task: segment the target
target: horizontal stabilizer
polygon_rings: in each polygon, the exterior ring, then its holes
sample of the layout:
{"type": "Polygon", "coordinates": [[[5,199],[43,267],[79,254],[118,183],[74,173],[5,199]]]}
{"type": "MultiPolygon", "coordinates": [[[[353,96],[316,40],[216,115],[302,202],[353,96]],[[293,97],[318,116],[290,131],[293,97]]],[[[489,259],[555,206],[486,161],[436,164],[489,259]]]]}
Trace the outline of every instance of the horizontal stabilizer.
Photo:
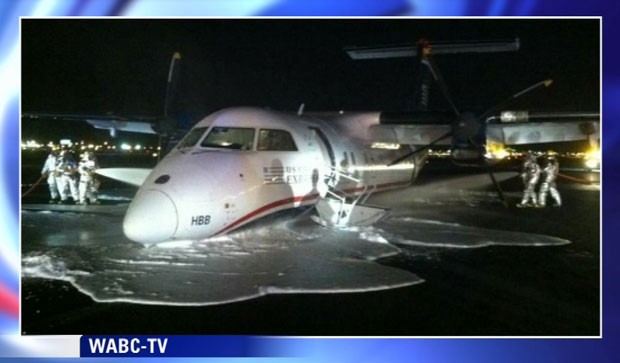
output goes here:
{"type": "Polygon", "coordinates": [[[132,185],[137,186],[141,186],[144,182],[150,173],[152,169],[138,168],[103,168],[96,170],[96,173],[105,177],[126,183],[132,185]]]}
{"type": "MultiPolygon", "coordinates": [[[[450,42],[431,42],[433,54],[483,53],[518,51],[520,46],[519,39],[515,38],[514,40],[498,40],[476,41],[450,42]]],[[[417,57],[417,49],[415,44],[409,45],[376,46],[362,47],[349,47],[345,49],[350,58],[355,60],[372,59],[380,59],[410,57],[417,57]]]]}

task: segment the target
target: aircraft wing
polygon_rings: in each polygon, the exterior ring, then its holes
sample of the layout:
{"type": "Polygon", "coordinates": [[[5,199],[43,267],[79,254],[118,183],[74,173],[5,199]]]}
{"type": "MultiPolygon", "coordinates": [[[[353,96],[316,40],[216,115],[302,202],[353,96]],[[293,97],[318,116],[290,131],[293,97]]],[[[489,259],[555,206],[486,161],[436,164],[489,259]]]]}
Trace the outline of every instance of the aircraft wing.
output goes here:
{"type": "MultiPolygon", "coordinates": [[[[520,145],[588,140],[593,144],[600,139],[600,129],[599,114],[593,113],[565,114],[557,113],[546,114],[518,115],[512,118],[506,116],[489,118],[486,123],[480,127],[486,127],[485,140],[506,145],[520,145]]],[[[418,123],[414,121],[402,122],[389,122],[371,126],[369,131],[373,141],[379,142],[415,145],[427,145],[431,143],[438,145],[449,145],[453,142],[452,137],[446,137],[453,130],[454,125],[445,119],[439,120],[439,122],[433,123],[418,123]]]]}
{"type": "Polygon", "coordinates": [[[45,113],[24,113],[21,118],[32,119],[44,119],[61,120],[86,122],[96,128],[109,130],[111,136],[115,137],[118,131],[123,131],[150,134],[157,134],[157,128],[162,118],[146,116],[127,116],[105,115],[75,114],[45,113]]]}
{"type": "Polygon", "coordinates": [[[600,139],[599,122],[564,121],[562,122],[531,122],[500,124],[492,124],[487,126],[487,139],[499,142],[505,145],[520,145],[555,142],[566,142],[584,140],[596,140],[600,139]]]}
{"type": "Polygon", "coordinates": [[[162,116],[122,116],[111,114],[102,115],[47,113],[29,112],[22,114],[22,118],[68,120],[85,121],[96,128],[109,130],[111,136],[115,137],[118,131],[122,131],[149,134],[156,134],[164,136],[175,136],[186,131],[184,128],[189,126],[172,117],[170,110],[173,104],[174,97],[177,96],[176,86],[179,78],[179,65],[181,58],[180,52],[175,52],[172,57],[167,78],[166,97],[164,101],[164,112],[162,116]]]}

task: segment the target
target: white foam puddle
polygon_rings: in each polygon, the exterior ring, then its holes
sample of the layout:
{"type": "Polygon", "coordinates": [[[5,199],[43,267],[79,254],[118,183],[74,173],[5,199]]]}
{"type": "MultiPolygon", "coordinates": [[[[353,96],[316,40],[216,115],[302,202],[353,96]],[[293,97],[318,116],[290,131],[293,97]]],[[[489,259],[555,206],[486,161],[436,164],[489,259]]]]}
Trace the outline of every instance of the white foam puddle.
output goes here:
{"type": "MultiPolygon", "coordinates": [[[[77,242],[71,245],[67,236],[63,245],[50,244],[47,236],[39,236],[44,240],[35,250],[24,253],[23,277],[39,277],[67,281],[97,301],[106,302],[121,301],[148,304],[185,305],[208,305],[239,301],[273,293],[336,293],[373,291],[412,285],[424,281],[413,273],[377,263],[375,259],[399,253],[399,249],[382,238],[379,231],[371,229],[348,231],[331,230],[312,224],[302,225],[294,234],[289,232],[287,224],[245,230],[227,236],[207,240],[174,242],[148,248],[130,243],[119,236],[114,239],[102,240],[85,246],[77,242]]],[[[73,225],[78,226],[86,222],[80,214],[73,216],[73,225]]],[[[90,232],[95,234],[109,228],[100,224],[99,231],[92,225],[90,232]]],[[[36,216],[30,225],[37,225],[36,216]]]]}
{"type": "MultiPolygon", "coordinates": [[[[517,246],[546,246],[567,244],[568,240],[542,235],[476,227],[429,218],[419,218],[406,212],[384,219],[374,227],[355,227],[338,230],[325,228],[313,223],[307,215],[297,218],[281,218],[264,222],[225,236],[198,241],[175,241],[147,248],[130,242],[122,235],[122,218],[118,215],[99,215],[50,212],[46,213],[22,212],[23,276],[68,281],[80,291],[101,302],[125,302],[170,305],[210,305],[245,300],[269,294],[363,292],[397,288],[422,283],[424,279],[411,272],[381,264],[376,260],[389,256],[431,256],[439,249],[457,249],[504,245],[517,246]]],[[[470,195],[471,200],[491,198],[488,194],[470,195]]],[[[408,203],[416,197],[410,195],[408,203]]]]}

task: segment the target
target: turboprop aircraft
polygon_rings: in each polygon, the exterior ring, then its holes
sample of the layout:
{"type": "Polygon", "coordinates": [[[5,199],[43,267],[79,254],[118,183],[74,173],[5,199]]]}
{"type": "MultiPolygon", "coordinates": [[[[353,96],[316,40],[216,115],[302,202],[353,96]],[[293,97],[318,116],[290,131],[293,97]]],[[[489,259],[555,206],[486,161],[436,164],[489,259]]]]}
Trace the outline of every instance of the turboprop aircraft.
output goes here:
{"type": "MultiPolygon", "coordinates": [[[[431,43],[419,41],[418,48],[405,49],[408,56],[418,54],[427,79],[421,83],[422,88],[429,86],[429,79],[436,82],[453,109],[449,114],[425,111],[428,93],[423,88],[420,94],[421,111],[398,114],[382,112],[336,112],[304,113],[302,106],[296,114],[250,107],[238,107],[221,110],[206,117],[193,126],[185,136],[153,169],[99,169],[101,175],[140,186],[124,217],[123,230],[128,239],[147,245],[174,240],[196,240],[225,234],[260,218],[282,210],[314,205],[319,215],[314,219],[327,226],[342,226],[374,223],[385,215],[386,209],[364,204],[371,193],[410,186],[425,163],[429,146],[450,145],[452,159],[459,164],[487,166],[487,143],[492,142],[507,145],[583,140],[599,137],[598,114],[555,115],[564,121],[547,122],[539,115],[532,114],[533,123],[526,112],[495,114],[496,107],[480,116],[459,112],[451,98],[432,59],[431,43]]],[[[484,51],[508,51],[518,49],[518,40],[511,42],[462,43],[452,46],[442,43],[441,52],[484,51]]],[[[362,54],[386,54],[379,50],[354,48],[348,51],[353,59],[362,54]]],[[[542,81],[508,98],[515,98],[535,88],[549,85],[550,81],[542,81]]]]}
{"type": "MultiPolygon", "coordinates": [[[[431,58],[430,42],[419,42],[417,51],[404,51],[420,55],[422,68],[437,82],[453,109],[454,115],[431,113],[425,110],[408,114],[395,114],[376,112],[303,113],[302,109],[296,114],[246,107],[230,108],[219,111],[198,122],[172,151],[152,170],[143,170],[142,179],[133,172],[132,182],[140,187],[129,207],[123,223],[124,232],[129,239],[148,245],[170,240],[199,239],[225,234],[262,217],[285,209],[315,205],[320,223],[333,226],[374,223],[384,215],[385,209],[363,204],[373,192],[409,186],[415,179],[425,162],[428,147],[438,144],[450,145],[455,162],[485,164],[486,143],[490,141],[511,145],[587,139],[598,133],[597,114],[562,115],[572,120],[563,122],[528,122],[528,113],[504,113],[499,117],[482,118],[457,111],[431,58]]],[[[441,44],[440,52],[481,51],[507,51],[519,47],[518,40],[511,42],[462,43],[457,46],[441,44]]],[[[402,57],[403,49],[351,48],[348,53],[355,59],[377,58],[395,54],[402,57]]],[[[122,169],[100,170],[103,175],[120,179],[129,173],[122,169]]],[[[512,98],[550,82],[544,81],[515,94],[512,98]]],[[[421,93],[422,107],[426,106],[428,95],[423,88],[421,93]]],[[[532,115],[535,120],[545,117],[532,115]]]]}

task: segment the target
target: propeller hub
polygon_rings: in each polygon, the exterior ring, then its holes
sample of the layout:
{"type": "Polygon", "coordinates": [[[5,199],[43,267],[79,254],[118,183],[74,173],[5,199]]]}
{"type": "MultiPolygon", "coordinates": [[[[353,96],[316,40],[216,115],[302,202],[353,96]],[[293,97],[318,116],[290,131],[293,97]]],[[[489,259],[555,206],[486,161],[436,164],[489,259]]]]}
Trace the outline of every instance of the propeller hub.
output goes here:
{"type": "Polygon", "coordinates": [[[481,127],[481,122],[477,119],[473,113],[469,112],[463,112],[455,122],[453,126],[454,135],[457,139],[466,140],[470,139],[479,135],[481,127]]]}

